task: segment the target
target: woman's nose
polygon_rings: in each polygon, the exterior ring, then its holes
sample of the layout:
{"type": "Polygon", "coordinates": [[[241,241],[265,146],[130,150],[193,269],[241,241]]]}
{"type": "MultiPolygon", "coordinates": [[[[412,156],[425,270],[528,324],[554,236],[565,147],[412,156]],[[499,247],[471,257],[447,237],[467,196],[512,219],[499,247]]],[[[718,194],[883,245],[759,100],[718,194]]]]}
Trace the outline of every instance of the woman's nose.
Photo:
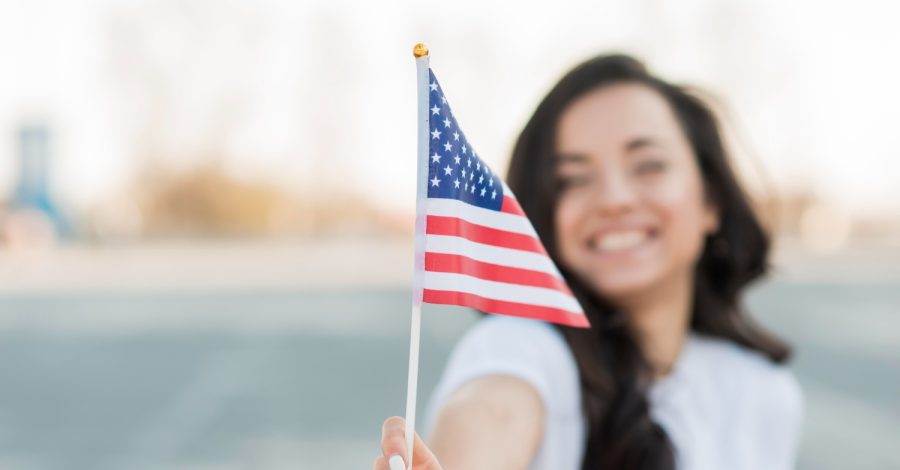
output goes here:
{"type": "Polygon", "coordinates": [[[606,215],[615,215],[632,209],[637,201],[637,193],[636,189],[630,180],[624,175],[615,173],[605,175],[599,182],[593,197],[595,206],[600,212],[606,215]]]}

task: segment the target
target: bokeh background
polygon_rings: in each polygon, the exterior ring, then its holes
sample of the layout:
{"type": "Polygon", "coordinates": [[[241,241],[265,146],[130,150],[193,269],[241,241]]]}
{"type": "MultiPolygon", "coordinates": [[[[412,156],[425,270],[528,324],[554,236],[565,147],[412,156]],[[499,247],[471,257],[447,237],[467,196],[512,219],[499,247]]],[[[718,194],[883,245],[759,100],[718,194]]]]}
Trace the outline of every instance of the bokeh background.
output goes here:
{"type": "MultiPolygon", "coordinates": [[[[807,402],[800,469],[900,469],[900,220],[900,35],[895,31],[899,9],[887,2],[660,0],[629,1],[489,2],[214,1],[1,0],[0,13],[0,468],[9,469],[332,469],[371,468],[383,418],[404,413],[415,183],[415,69],[410,48],[425,41],[459,119],[484,160],[503,172],[514,137],[544,93],[566,69],[595,52],[624,51],[636,54],[664,77],[705,88],[722,114],[740,173],[777,237],[773,276],[756,287],[746,299],[755,316],[796,345],[794,366],[807,402]]],[[[425,306],[419,403],[422,410],[451,347],[477,316],[467,310],[425,306]]]]}

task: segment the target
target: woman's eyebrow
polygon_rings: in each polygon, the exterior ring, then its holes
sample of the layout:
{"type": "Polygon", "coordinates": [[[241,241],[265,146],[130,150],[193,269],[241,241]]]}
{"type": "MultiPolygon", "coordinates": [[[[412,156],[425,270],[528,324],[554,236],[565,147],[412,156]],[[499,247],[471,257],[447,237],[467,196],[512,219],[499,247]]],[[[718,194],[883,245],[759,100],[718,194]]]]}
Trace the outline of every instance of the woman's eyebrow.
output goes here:
{"type": "Polygon", "coordinates": [[[555,154],[554,159],[557,164],[574,163],[583,163],[588,161],[588,157],[586,155],[573,153],[564,153],[560,154],[555,154]]]}
{"type": "Polygon", "coordinates": [[[626,152],[633,152],[637,150],[641,149],[645,147],[660,147],[661,145],[659,140],[652,137],[638,137],[628,141],[625,146],[626,152]]]}

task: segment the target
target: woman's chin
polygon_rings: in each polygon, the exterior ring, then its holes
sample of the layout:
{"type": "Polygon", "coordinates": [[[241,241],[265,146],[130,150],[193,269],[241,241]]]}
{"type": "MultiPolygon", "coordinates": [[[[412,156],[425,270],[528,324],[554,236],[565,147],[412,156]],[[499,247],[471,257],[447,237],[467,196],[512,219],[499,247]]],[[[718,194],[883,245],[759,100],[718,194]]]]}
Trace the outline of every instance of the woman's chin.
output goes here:
{"type": "Polygon", "coordinates": [[[594,288],[595,292],[614,304],[620,305],[627,304],[651,291],[656,283],[656,276],[646,272],[626,273],[619,272],[614,275],[594,278],[591,284],[594,288]]]}

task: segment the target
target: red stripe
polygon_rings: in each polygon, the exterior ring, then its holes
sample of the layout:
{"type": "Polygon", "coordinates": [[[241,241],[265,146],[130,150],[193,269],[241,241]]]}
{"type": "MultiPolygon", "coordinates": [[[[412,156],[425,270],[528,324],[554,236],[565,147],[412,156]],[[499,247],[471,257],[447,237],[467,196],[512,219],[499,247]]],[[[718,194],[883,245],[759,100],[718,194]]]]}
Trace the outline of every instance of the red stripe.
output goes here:
{"type": "Polygon", "coordinates": [[[505,283],[552,289],[574,296],[563,280],[544,272],[530,270],[483,262],[460,255],[426,252],[425,257],[425,271],[435,272],[452,273],[467,275],[480,279],[505,283]]]}
{"type": "Polygon", "coordinates": [[[489,313],[522,317],[542,320],[576,327],[589,328],[590,326],[585,315],[560,309],[513,302],[501,301],[461,292],[424,289],[423,294],[423,301],[428,303],[467,306],[489,313]]]}
{"type": "Polygon", "coordinates": [[[546,255],[546,252],[538,239],[525,234],[501,230],[471,223],[462,219],[454,217],[428,215],[426,225],[426,234],[458,236],[474,242],[500,247],[532,252],[546,255]]]}
{"type": "Polygon", "coordinates": [[[516,199],[512,197],[508,196],[504,196],[501,206],[501,212],[508,213],[525,217],[524,212],[516,199]]]}

